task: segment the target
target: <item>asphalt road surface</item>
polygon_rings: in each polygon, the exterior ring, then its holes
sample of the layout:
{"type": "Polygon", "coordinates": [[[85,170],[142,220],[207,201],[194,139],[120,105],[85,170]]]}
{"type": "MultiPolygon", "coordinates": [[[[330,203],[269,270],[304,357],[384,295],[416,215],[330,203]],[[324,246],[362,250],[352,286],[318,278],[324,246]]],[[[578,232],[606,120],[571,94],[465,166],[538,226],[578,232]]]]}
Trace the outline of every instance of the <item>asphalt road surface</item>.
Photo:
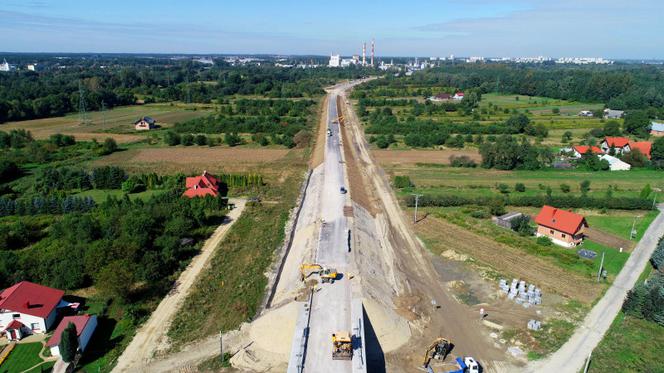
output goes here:
{"type": "Polygon", "coordinates": [[[349,259],[347,221],[343,213],[343,208],[347,201],[348,195],[341,192],[341,187],[348,188],[345,184],[345,172],[341,154],[339,124],[337,120],[336,94],[331,92],[328,102],[328,127],[331,133],[326,142],[324,166],[324,184],[321,196],[321,217],[323,221],[316,256],[317,262],[325,267],[335,268],[342,276],[332,284],[321,284],[312,301],[309,336],[305,358],[304,372],[327,373],[352,372],[351,361],[332,360],[332,348],[331,335],[336,332],[343,331],[351,332],[351,318],[350,313],[351,297],[350,282],[345,273],[349,264],[349,259]]]}

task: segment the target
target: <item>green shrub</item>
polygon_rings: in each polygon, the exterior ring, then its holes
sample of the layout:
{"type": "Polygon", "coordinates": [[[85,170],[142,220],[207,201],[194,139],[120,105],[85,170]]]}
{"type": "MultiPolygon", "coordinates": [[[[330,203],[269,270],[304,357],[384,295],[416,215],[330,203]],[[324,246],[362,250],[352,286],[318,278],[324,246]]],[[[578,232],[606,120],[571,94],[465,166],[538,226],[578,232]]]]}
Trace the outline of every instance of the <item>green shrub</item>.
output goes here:
{"type": "Polygon", "coordinates": [[[526,191],[526,189],[525,184],[521,183],[516,183],[515,186],[515,191],[520,192],[522,193],[526,191]]]}
{"type": "Polygon", "coordinates": [[[549,238],[545,236],[539,236],[536,241],[539,245],[548,247],[553,245],[553,243],[550,238],[549,238]]]}
{"type": "Polygon", "coordinates": [[[409,177],[410,176],[403,175],[399,175],[394,177],[394,183],[395,187],[400,189],[404,188],[413,187],[414,185],[409,177]]]}

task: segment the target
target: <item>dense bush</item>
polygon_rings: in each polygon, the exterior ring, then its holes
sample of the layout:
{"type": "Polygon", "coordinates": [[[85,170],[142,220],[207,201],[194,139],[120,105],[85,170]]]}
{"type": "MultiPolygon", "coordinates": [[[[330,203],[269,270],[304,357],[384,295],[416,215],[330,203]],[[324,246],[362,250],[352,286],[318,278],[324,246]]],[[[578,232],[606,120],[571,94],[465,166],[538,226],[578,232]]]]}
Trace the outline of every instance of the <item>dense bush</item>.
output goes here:
{"type": "Polygon", "coordinates": [[[449,157],[450,163],[452,167],[463,167],[474,168],[477,166],[476,162],[469,157],[464,155],[460,156],[457,156],[453,155],[449,157]]]}
{"type": "MultiPolygon", "coordinates": [[[[580,208],[638,210],[650,210],[652,207],[652,200],[629,197],[598,198],[583,196],[541,196],[508,195],[504,197],[505,204],[513,206],[534,207],[540,207],[544,205],[551,205],[560,208],[580,208]]],[[[425,195],[419,198],[419,206],[451,207],[455,206],[474,205],[488,205],[496,198],[490,197],[473,197],[454,195],[425,195]]],[[[406,196],[406,202],[408,206],[414,206],[414,198],[410,196],[406,196]]]]}
{"type": "Polygon", "coordinates": [[[399,175],[394,177],[394,185],[395,187],[400,189],[404,188],[413,187],[414,185],[411,180],[409,176],[403,175],[399,175]]]}

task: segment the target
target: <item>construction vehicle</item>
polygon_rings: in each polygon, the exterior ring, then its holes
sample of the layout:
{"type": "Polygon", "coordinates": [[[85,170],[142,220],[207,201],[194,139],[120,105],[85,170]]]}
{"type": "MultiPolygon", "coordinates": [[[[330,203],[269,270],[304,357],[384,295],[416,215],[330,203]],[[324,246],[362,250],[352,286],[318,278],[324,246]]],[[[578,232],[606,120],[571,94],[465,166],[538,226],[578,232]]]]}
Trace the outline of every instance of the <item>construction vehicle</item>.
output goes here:
{"type": "Polygon", "coordinates": [[[309,264],[305,263],[300,266],[301,277],[301,281],[303,281],[307,278],[313,274],[318,274],[324,284],[325,282],[333,283],[337,279],[338,275],[336,269],[330,268],[326,268],[318,264],[309,264]]]}
{"type": "Polygon", "coordinates": [[[479,365],[475,359],[471,357],[457,357],[456,359],[459,369],[447,372],[448,373],[479,373],[479,365]]]}
{"type": "Polygon", "coordinates": [[[332,360],[351,360],[353,355],[352,340],[349,332],[345,331],[342,331],[332,334],[332,343],[333,347],[332,354],[332,360]]]}
{"type": "Polygon", "coordinates": [[[444,360],[447,355],[451,350],[452,345],[450,341],[442,337],[438,338],[432,342],[426,351],[425,354],[423,365],[424,368],[428,368],[430,363],[432,359],[444,360]]]}

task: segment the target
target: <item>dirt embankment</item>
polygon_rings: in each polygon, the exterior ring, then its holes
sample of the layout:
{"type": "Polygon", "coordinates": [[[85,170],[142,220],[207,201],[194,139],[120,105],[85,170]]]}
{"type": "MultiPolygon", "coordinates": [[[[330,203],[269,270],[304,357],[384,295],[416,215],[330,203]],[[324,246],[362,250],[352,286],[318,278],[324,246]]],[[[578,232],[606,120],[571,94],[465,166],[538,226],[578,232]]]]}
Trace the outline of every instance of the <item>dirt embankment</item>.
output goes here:
{"type": "Polygon", "coordinates": [[[324,160],[325,148],[328,110],[327,111],[328,101],[328,96],[327,94],[321,104],[321,107],[319,121],[317,134],[315,140],[314,148],[310,162],[310,168],[315,169],[318,165],[322,164],[324,160]]]}

